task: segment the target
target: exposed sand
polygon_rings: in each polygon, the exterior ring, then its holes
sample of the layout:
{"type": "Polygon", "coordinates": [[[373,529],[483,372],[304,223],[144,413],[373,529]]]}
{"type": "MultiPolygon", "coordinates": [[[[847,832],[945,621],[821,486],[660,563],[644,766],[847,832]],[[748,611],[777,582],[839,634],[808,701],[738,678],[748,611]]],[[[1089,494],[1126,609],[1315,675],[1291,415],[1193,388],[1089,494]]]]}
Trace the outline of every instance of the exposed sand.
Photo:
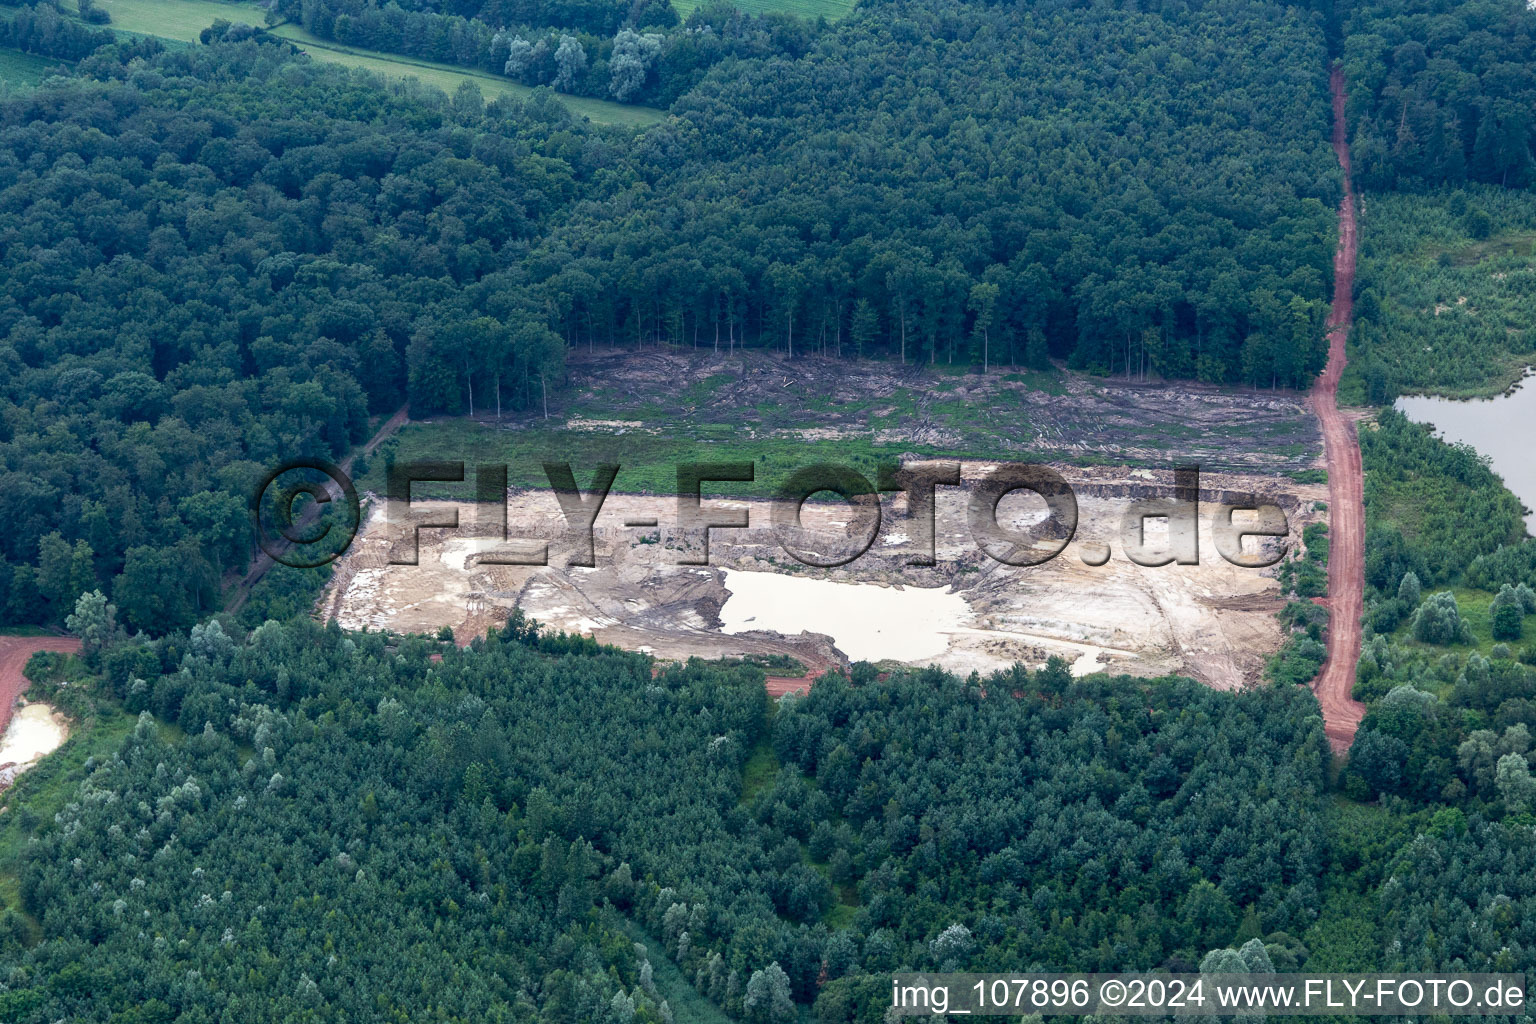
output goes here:
{"type": "Polygon", "coordinates": [[[27,690],[30,684],[24,674],[25,666],[33,654],[44,650],[67,654],[77,653],[82,647],[79,639],[66,636],[0,636],[0,734],[6,728],[18,700],[27,690]]]}
{"type": "MultiPolygon", "coordinates": [[[[1282,640],[1275,614],[1282,602],[1272,570],[1239,569],[1218,556],[1210,532],[1211,507],[1221,493],[1253,493],[1286,509],[1294,546],[1327,487],[1298,485],[1286,477],[1203,474],[1200,565],[1143,567],[1123,556],[1119,523],[1134,500],[1171,490],[1171,472],[1057,467],[1078,493],[1078,533],[1058,558],[1033,568],[1003,565],[982,553],[969,533],[961,489],[941,487],[937,504],[937,567],[916,569],[905,564],[914,550],[903,496],[885,496],[880,534],[865,556],[835,570],[802,566],[783,550],[769,520],[769,503],[706,499],[705,509],[748,508],[751,528],[713,532],[708,567],[677,564],[698,542],[677,530],[675,498],[610,494],[596,522],[596,567],[568,567],[563,515],[548,491],[515,492],[509,497],[508,530],[512,536],[550,541],[549,567],[486,565],[482,553],[503,546],[498,538],[477,535],[478,509],[460,505],[460,530],[422,530],[419,566],[388,565],[390,542],[380,501],[322,597],[321,612],[346,627],[427,633],[448,624],[462,643],[505,619],[516,606],[550,628],[589,634],[601,641],[671,659],[780,653],[796,657],[814,669],[872,655],[867,611],[838,610],[868,604],[865,588],[836,591],[816,587],[818,605],[792,593],[794,586],[814,580],[901,588],[886,614],[915,631],[886,648],[904,662],[986,672],[1020,661],[1033,666],[1053,655],[1065,657],[1079,674],[1102,668],[1142,675],[1182,672],[1222,689],[1257,680],[1264,660],[1282,640]],[[766,587],[786,595],[748,599],[743,612],[722,612],[736,590],[766,587]],[[1109,544],[1113,555],[1100,567],[1084,563],[1096,544],[1109,544]],[[737,573],[778,573],[796,580],[768,584],[737,573]],[[629,528],[626,520],[656,517],[661,527],[629,528]]],[[[804,525],[833,538],[852,517],[847,504],[807,504],[804,525]]],[[[1043,518],[1044,503],[1027,494],[1010,496],[999,507],[1000,518],[1022,526],[1043,518]]],[[[972,482],[990,467],[967,463],[964,478],[972,482]]],[[[1158,543],[1155,519],[1148,524],[1148,543],[1158,543]]]]}
{"type": "Polygon", "coordinates": [[[44,756],[59,748],[69,736],[69,721],[47,704],[31,703],[16,707],[0,739],[0,791],[9,788],[19,775],[31,768],[44,756]]]}
{"type": "Polygon", "coordinates": [[[824,632],[831,636],[837,648],[852,660],[917,662],[944,655],[955,632],[971,617],[965,599],[947,588],[891,587],[774,573],[724,569],[724,584],[730,595],[720,612],[723,633],[736,634],[756,629],[783,633],[824,632]]]}
{"type": "Polygon", "coordinates": [[[14,714],[0,741],[0,765],[31,763],[58,748],[68,737],[67,719],[45,703],[32,703],[19,708],[14,714]]]}

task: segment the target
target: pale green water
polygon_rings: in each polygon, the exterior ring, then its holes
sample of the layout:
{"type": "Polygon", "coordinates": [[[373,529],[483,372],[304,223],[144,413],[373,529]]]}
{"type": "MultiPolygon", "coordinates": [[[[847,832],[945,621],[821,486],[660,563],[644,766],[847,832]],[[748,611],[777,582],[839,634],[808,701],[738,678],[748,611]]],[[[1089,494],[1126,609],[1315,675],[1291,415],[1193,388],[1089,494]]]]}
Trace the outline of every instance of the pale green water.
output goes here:
{"type": "Polygon", "coordinates": [[[946,589],[898,588],[762,572],[724,570],[725,585],[730,595],[719,612],[726,635],[755,630],[769,630],[791,636],[807,631],[828,635],[851,660],[916,662],[945,653],[951,633],[971,616],[965,598],[946,589]]]}
{"type": "MultiPolygon", "coordinates": [[[[1493,469],[1528,509],[1536,509],[1536,380],[1529,379],[1497,398],[1465,401],[1419,396],[1398,398],[1396,407],[1411,419],[1432,425],[1440,436],[1448,441],[1468,444],[1489,458],[1493,469]]],[[[1536,533],[1536,514],[1526,514],[1527,532],[1536,533]]]]}

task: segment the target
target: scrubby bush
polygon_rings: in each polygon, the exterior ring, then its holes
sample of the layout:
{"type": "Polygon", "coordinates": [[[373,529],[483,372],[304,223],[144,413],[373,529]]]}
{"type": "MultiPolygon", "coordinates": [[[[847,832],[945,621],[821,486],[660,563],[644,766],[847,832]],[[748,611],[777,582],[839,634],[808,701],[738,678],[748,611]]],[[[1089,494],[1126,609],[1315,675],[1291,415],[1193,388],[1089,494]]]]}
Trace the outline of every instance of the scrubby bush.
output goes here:
{"type": "Polygon", "coordinates": [[[1502,641],[1519,640],[1523,635],[1523,616],[1519,608],[1514,604],[1495,605],[1492,624],[1492,632],[1494,639],[1502,641]]]}
{"type": "Polygon", "coordinates": [[[1422,642],[1440,645],[1472,642],[1471,628],[1462,617],[1454,594],[1448,591],[1440,591],[1427,598],[1416,613],[1413,623],[1414,638],[1422,642]]]}

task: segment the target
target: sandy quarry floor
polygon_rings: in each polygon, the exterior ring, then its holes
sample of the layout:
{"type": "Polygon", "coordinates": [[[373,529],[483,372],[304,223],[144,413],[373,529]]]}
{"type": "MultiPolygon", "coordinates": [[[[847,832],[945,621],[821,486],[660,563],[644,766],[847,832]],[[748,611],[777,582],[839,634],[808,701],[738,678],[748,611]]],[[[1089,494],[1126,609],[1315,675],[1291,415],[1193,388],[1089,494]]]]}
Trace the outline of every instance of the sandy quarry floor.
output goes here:
{"type": "MultiPolygon", "coordinates": [[[[956,616],[892,610],[884,629],[941,632],[934,654],[914,662],[983,673],[1019,661],[1036,666],[1053,654],[1068,658],[1078,674],[1103,668],[1143,675],[1182,672],[1222,689],[1253,681],[1282,638],[1274,614],[1282,604],[1273,570],[1235,568],[1217,555],[1209,530],[1212,504],[1223,493],[1253,493],[1286,509],[1293,548],[1327,487],[1298,485],[1286,477],[1203,473],[1200,565],[1151,567],[1133,564],[1121,551],[1119,526],[1132,500],[1171,492],[1171,472],[1057,466],[1076,491],[1081,521],[1076,536],[1059,558],[1027,569],[997,563],[980,551],[968,533],[962,489],[939,489],[937,567],[907,567],[911,552],[904,496],[886,496],[880,533],[868,554],[839,569],[800,566],[780,547],[765,501],[706,500],[706,508],[749,508],[751,527],[713,533],[708,567],[677,564],[695,540],[678,532],[674,498],[612,494],[596,521],[596,567],[566,567],[565,520],[548,491],[516,491],[509,496],[508,534],[550,541],[549,567],[484,565],[481,551],[516,546],[488,535],[479,508],[460,504],[460,530],[422,530],[418,566],[388,564],[393,536],[378,501],[321,600],[321,612],[347,628],[423,632],[450,625],[461,643],[506,619],[514,607],[552,628],[594,635],[600,641],[670,659],[782,653],[818,668],[848,661],[833,638],[862,628],[840,609],[835,591],[816,588],[818,630],[790,634],[769,630],[722,631],[721,609],[732,596],[723,570],[788,573],[808,579],[919,588],[951,588],[965,603],[956,616]],[[1082,549],[1101,542],[1111,545],[1113,556],[1102,566],[1085,565],[1082,549]],[[656,528],[627,528],[627,520],[656,517],[656,528]]],[[[838,532],[851,517],[848,505],[807,504],[803,523],[812,528],[838,532]]],[[[1005,499],[999,513],[1022,526],[1043,517],[1044,505],[1022,493],[1005,499]]],[[[732,606],[733,629],[748,628],[761,610],[732,606]]],[[[990,467],[975,462],[964,467],[970,482],[990,467]]],[[[859,600],[860,588],[846,588],[849,603],[859,600]]]]}

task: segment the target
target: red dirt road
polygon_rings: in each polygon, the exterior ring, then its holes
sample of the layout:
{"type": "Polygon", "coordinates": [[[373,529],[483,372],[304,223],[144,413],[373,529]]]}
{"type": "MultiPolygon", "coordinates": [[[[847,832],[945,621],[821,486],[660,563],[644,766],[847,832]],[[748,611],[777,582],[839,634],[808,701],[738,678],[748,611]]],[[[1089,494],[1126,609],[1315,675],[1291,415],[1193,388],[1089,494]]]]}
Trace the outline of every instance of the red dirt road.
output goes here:
{"type": "Polygon", "coordinates": [[[765,680],[765,687],[769,695],[774,698],[781,697],[791,693],[806,694],[814,682],[822,674],[822,670],[811,670],[801,677],[767,676],[765,680]]]}
{"type": "Polygon", "coordinates": [[[46,636],[32,637],[0,636],[0,733],[8,724],[16,701],[25,691],[29,685],[23,673],[26,664],[33,653],[44,650],[71,653],[78,652],[82,643],[74,637],[46,636]]]}
{"type": "Polygon", "coordinates": [[[1339,411],[1336,401],[1337,386],[1347,362],[1345,345],[1352,318],[1352,293],[1357,251],[1357,230],[1345,120],[1345,88],[1342,68],[1335,64],[1330,77],[1333,106],[1333,145],[1344,173],[1345,193],[1339,210],[1340,240],[1336,255],[1334,299],[1328,322],[1329,355],[1326,367],[1309,396],[1322,428],[1330,486],[1329,630],[1327,659],[1313,686],[1321,706],[1328,740],[1336,752],[1346,752],[1364,715],[1364,705],[1350,697],[1361,645],[1364,526],[1362,461],[1354,423],[1339,411]]]}

